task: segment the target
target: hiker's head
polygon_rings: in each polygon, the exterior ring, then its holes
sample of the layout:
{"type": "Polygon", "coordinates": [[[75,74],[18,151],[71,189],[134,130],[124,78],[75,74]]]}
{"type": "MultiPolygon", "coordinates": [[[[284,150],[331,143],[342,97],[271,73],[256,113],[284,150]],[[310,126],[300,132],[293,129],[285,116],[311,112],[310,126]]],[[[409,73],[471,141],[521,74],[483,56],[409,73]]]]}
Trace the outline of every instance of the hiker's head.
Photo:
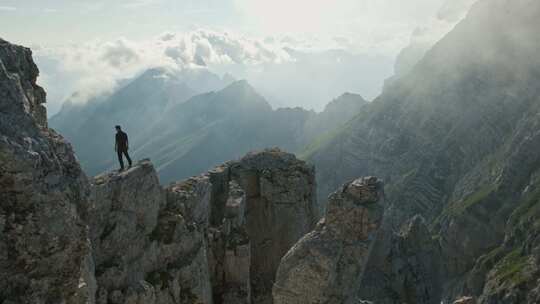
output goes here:
{"type": "Polygon", "coordinates": [[[116,125],[115,128],[117,132],[120,131],[121,131],[121,126],[120,125],[116,125]]]}

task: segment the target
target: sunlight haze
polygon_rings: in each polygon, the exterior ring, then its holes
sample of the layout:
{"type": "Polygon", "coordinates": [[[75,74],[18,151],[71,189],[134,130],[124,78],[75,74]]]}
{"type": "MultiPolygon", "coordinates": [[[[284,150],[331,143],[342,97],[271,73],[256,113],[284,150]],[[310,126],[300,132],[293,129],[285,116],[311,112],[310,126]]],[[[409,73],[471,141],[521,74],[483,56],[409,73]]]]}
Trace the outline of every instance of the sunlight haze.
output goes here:
{"type": "Polygon", "coordinates": [[[120,80],[133,77],[151,67],[174,66],[180,69],[200,64],[221,75],[230,74],[237,79],[246,79],[260,91],[274,107],[297,106],[319,110],[334,97],[346,92],[359,93],[370,101],[379,94],[385,80],[394,74],[394,61],[401,50],[411,44],[422,45],[419,54],[447,32],[466,12],[473,0],[415,0],[406,2],[394,0],[346,0],[332,1],[318,0],[274,1],[252,0],[210,0],[190,1],[152,0],[107,1],[28,0],[24,1],[0,0],[0,26],[4,39],[33,47],[41,72],[40,81],[49,91],[49,115],[56,113],[64,101],[76,92],[80,101],[114,90],[120,80]],[[340,56],[327,52],[340,49],[340,56]],[[168,34],[173,34],[175,38],[164,41],[168,34]],[[293,75],[283,83],[283,75],[293,75]]]}

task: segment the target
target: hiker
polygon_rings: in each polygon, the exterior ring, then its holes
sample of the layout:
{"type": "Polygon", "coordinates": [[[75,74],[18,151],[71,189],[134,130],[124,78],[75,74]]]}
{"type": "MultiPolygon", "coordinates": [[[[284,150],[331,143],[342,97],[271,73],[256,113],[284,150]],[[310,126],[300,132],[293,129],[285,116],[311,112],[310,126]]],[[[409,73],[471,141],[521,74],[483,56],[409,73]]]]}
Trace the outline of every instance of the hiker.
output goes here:
{"type": "Polygon", "coordinates": [[[126,155],[125,156],[128,161],[129,169],[132,165],[132,161],[128,153],[129,145],[128,139],[128,135],[124,132],[121,130],[121,126],[117,125],[115,128],[117,132],[115,138],[115,151],[117,152],[118,158],[120,165],[120,171],[123,171],[124,169],[123,155],[126,155]]]}

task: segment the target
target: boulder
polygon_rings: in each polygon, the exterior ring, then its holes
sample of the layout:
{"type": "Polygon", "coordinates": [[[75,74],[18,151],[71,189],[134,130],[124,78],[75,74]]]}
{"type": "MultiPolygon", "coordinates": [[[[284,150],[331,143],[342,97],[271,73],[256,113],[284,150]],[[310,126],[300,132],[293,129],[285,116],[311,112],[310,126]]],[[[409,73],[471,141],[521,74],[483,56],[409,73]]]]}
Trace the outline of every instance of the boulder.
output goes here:
{"type": "Polygon", "coordinates": [[[111,172],[95,177],[92,182],[91,201],[89,213],[94,259],[96,263],[96,276],[98,284],[98,304],[112,303],[117,304],[143,303],[147,304],[190,303],[212,303],[212,292],[207,260],[206,230],[209,212],[209,201],[211,186],[207,178],[200,177],[173,184],[164,189],[160,186],[155,169],[149,160],[143,160],[124,172],[111,172]]]}
{"type": "Polygon", "coordinates": [[[303,237],[283,258],[278,270],[273,290],[274,304],[333,303],[350,303],[355,301],[356,293],[363,275],[364,268],[383,215],[383,183],[375,177],[368,177],[355,180],[346,184],[330,196],[325,217],[320,221],[315,230],[303,237]]]}
{"type": "Polygon", "coordinates": [[[476,302],[474,298],[472,297],[463,297],[459,299],[458,299],[452,303],[454,304],[476,304],[476,302]]]}
{"type": "Polygon", "coordinates": [[[294,244],[314,227],[317,216],[316,205],[314,169],[298,159],[292,154],[286,153],[278,149],[269,149],[258,152],[250,153],[239,160],[227,163],[213,170],[208,174],[213,186],[221,191],[214,191],[211,200],[211,246],[210,269],[213,274],[214,296],[217,303],[272,303],[272,285],[281,259],[294,244]]]}

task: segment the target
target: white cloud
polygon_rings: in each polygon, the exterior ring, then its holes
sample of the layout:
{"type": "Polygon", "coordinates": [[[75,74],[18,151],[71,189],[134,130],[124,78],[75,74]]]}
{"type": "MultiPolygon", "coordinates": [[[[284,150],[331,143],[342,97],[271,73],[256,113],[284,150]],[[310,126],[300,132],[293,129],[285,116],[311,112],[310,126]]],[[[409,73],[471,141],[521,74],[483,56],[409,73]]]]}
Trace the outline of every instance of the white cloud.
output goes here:
{"type": "Polygon", "coordinates": [[[412,32],[408,46],[401,51],[396,60],[395,71],[397,75],[401,75],[405,74],[412,69],[416,63],[420,60],[430,48],[453,28],[458,22],[464,18],[472,5],[477,0],[446,0],[438,11],[436,15],[429,19],[426,23],[419,26],[412,32]]]}
{"type": "Polygon", "coordinates": [[[443,0],[413,0],[409,1],[387,0],[341,0],[337,1],[319,0],[276,0],[272,1],[260,0],[234,0],[237,6],[254,27],[266,33],[289,33],[293,36],[305,35],[319,37],[321,46],[333,42],[333,37],[342,36],[349,38],[348,46],[358,52],[376,52],[394,55],[407,44],[409,35],[415,27],[424,23],[435,14],[443,0]]]}
{"type": "Polygon", "coordinates": [[[109,42],[105,43],[101,46],[103,49],[101,58],[112,67],[120,69],[129,66],[138,64],[140,60],[136,45],[125,39],[120,39],[113,42],[109,42]]]}
{"type": "MultiPolygon", "coordinates": [[[[82,44],[73,44],[60,47],[36,47],[34,50],[38,64],[46,76],[40,81],[53,96],[65,96],[77,91],[79,101],[83,101],[100,94],[112,91],[117,85],[119,80],[130,78],[147,69],[154,67],[168,67],[174,69],[223,66],[234,64],[243,65],[256,65],[264,63],[277,63],[292,59],[286,51],[277,44],[271,44],[231,33],[205,30],[198,30],[193,32],[183,33],[168,32],[152,39],[141,41],[133,41],[123,38],[112,41],[93,41],[82,44]],[[54,77],[74,80],[71,82],[62,81],[55,82],[54,77]]],[[[51,113],[58,109],[59,104],[62,100],[49,100],[51,113]]]]}
{"type": "Polygon", "coordinates": [[[445,20],[449,22],[456,22],[463,18],[470,8],[477,0],[456,0],[452,1],[446,1],[441,8],[438,13],[437,17],[441,20],[445,20]]]}
{"type": "Polygon", "coordinates": [[[220,32],[205,30],[199,30],[184,34],[164,33],[158,40],[158,44],[165,49],[165,54],[170,58],[174,60],[181,66],[194,64],[207,66],[212,65],[224,65],[233,63],[238,64],[256,64],[272,62],[276,63],[290,59],[287,52],[279,44],[266,42],[258,39],[247,38],[243,36],[228,32],[220,32]]]}
{"type": "Polygon", "coordinates": [[[433,27],[434,35],[440,38],[440,33],[448,31],[447,23],[452,26],[461,19],[463,12],[476,0],[410,0],[406,1],[392,0],[340,0],[336,1],[320,0],[275,0],[271,1],[263,0],[234,0],[237,7],[249,22],[253,28],[267,34],[276,33],[288,33],[292,36],[317,37],[318,41],[314,39],[309,39],[313,47],[337,45],[358,53],[374,54],[373,53],[395,56],[398,52],[409,44],[411,33],[419,27],[433,27]],[[345,37],[348,41],[339,38],[337,42],[335,37],[345,37]],[[441,31],[440,26],[445,27],[441,31]]]}
{"type": "MultiPolygon", "coordinates": [[[[39,65],[47,78],[42,80],[51,96],[57,96],[50,106],[52,113],[62,101],[60,97],[78,91],[81,100],[115,89],[119,80],[130,78],[151,67],[163,66],[178,69],[197,67],[207,67],[220,73],[231,72],[236,76],[254,79],[262,88],[267,82],[267,94],[280,95],[282,92],[272,92],[283,86],[283,79],[295,73],[298,78],[305,77],[303,85],[290,79],[289,88],[309,89],[311,81],[317,75],[319,83],[328,82],[327,94],[299,94],[293,94],[283,102],[311,102],[318,95],[325,96],[318,103],[322,103],[332,95],[339,95],[333,89],[349,90],[330,82],[352,77],[354,81],[369,83],[359,93],[369,92],[366,97],[374,97],[379,89],[375,83],[383,80],[388,70],[388,58],[394,58],[405,46],[410,45],[413,51],[405,63],[414,64],[433,43],[439,39],[453,27],[474,0],[413,0],[417,6],[395,0],[370,1],[362,0],[342,0],[339,5],[332,6],[333,1],[319,0],[277,1],[249,0],[234,0],[250,18],[257,19],[260,26],[277,29],[268,33],[260,32],[255,39],[229,31],[196,30],[189,32],[167,32],[150,39],[135,41],[123,38],[109,41],[93,41],[59,47],[34,49],[39,63],[47,62],[55,64],[39,65]],[[299,57],[297,52],[310,53],[322,52],[330,49],[342,49],[355,56],[330,62],[331,53],[312,57],[305,57],[294,63],[299,57]],[[376,81],[357,78],[365,71],[371,75],[377,74],[376,81]],[[326,76],[330,70],[337,76],[327,81],[326,76]],[[366,58],[378,64],[365,62],[366,58]],[[291,31],[279,31],[287,27],[291,31]],[[295,71],[302,68],[307,71],[295,71]]],[[[127,5],[151,5],[161,0],[136,0],[121,2],[127,5]]],[[[97,10],[102,2],[96,2],[96,6],[86,7],[97,10]]]]}

